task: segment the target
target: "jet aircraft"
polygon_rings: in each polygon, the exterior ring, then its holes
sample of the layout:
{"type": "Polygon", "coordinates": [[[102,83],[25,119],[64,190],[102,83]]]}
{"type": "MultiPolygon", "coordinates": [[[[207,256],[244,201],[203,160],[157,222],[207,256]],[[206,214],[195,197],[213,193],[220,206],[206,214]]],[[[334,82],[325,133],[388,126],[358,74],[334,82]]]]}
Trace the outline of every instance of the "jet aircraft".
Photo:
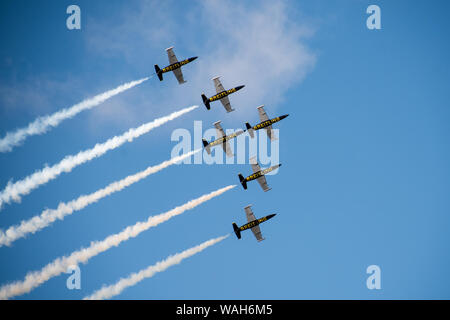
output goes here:
{"type": "Polygon", "coordinates": [[[262,237],[262,234],[259,225],[260,224],[270,219],[276,215],[277,214],[271,214],[267,216],[257,219],[255,217],[251,209],[251,205],[247,205],[244,209],[246,213],[247,221],[248,222],[240,227],[238,227],[236,223],[232,223],[234,231],[238,239],[241,239],[241,231],[248,230],[246,229],[251,229],[258,242],[259,242],[266,239],[262,237]]]}
{"type": "Polygon", "coordinates": [[[262,170],[257,162],[256,157],[252,157],[251,159],[250,157],[250,163],[252,167],[253,172],[254,173],[249,176],[245,178],[243,177],[241,173],[238,174],[240,181],[241,184],[246,191],[247,187],[247,182],[251,181],[256,179],[259,183],[264,192],[271,190],[268,186],[265,176],[268,173],[280,167],[281,165],[282,164],[278,164],[262,170]]]}
{"type": "Polygon", "coordinates": [[[181,69],[182,66],[191,62],[198,58],[199,57],[193,57],[186,59],[182,61],[178,61],[173,51],[173,47],[171,47],[166,49],[167,52],[170,65],[165,67],[161,70],[158,65],[155,65],[155,70],[158,77],[160,81],[163,81],[163,73],[169,72],[172,71],[180,84],[182,84],[186,82],[184,79],[181,69]]]}
{"type": "Polygon", "coordinates": [[[231,112],[235,110],[231,106],[228,96],[229,95],[236,92],[241,89],[245,87],[245,85],[241,85],[237,87],[227,90],[225,90],[219,79],[219,77],[216,77],[212,79],[214,83],[216,91],[216,94],[209,98],[207,98],[203,92],[202,95],[201,94],[204,103],[207,109],[210,110],[210,103],[217,100],[220,100],[227,112],[231,112]]]}
{"type": "Polygon", "coordinates": [[[230,140],[245,132],[242,130],[240,130],[229,135],[225,135],[225,133],[221,125],[221,121],[218,121],[214,123],[216,130],[218,138],[217,139],[213,141],[208,143],[207,139],[202,139],[203,144],[208,154],[211,154],[211,150],[210,148],[217,145],[222,145],[222,147],[224,151],[228,157],[233,157],[233,152],[232,154],[231,148],[228,142],[230,140]]]}
{"type": "Polygon", "coordinates": [[[251,137],[252,139],[254,136],[254,131],[265,128],[267,133],[267,135],[271,141],[272,141],[277,139],[274,134],[272,128],[272,124],[273,124],[280,121],[285,118],[288,117],[288,114],[283,115],[272,119],[269,119],[264,109],[264,105],[260,105],[262,106],[257,107],[259,114],[259,115],[261,122],[253,127],[247,122],[246,125],[247,130],[251,137]]]}

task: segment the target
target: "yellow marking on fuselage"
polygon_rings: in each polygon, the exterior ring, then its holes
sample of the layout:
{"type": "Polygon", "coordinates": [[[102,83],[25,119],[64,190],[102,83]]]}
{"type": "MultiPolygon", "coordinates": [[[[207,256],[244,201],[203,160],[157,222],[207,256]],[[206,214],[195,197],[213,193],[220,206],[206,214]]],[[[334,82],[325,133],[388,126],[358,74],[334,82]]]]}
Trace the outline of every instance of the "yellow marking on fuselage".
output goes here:
{"type": "Polygon", "coordinates": [[[210,102],[218,100],[227,96],[232,93],[236,92],[236,88],[231,88],[233,89],[226,90],[219,93],[209,98],[209,100],[210,102]]]}
{"type": "Polygon", "coordinates": [[[267,168],[263,170],[257,171],[259,172],[254,173],[246,178],[246,181],[249,181],[254,180],[274,170],[279,166],[277,165],[275,166],[274,166],[267,168]]]}
{"type": "Polygon", "coordinates": [[[211,146],[213,146],[224,143],[226,140],[225,138],[227,137],[222,137],[210,143],[211,146]]]}
{"type": "Polygon", "coordinates": [[[236,137],[237,135],[243,133],[238,131],[238,132],[233,133],[229,135],[221,137],[214,141],[209,144],[212,146],[213,146],[224,143],[229,140],[236,137]]]}
{"type": "Polygon", "coordinates": [[[269,126],[281,120],[280,117],[278,117],[268,120],[265,121],[258,124],[253,127],[254,130],[258,130],[269,126]]]}
{"type": "Polygon", "coordinates": [[[247,224],[248,228],[251,228],[257,225],[259,223],[255,220],[251,222],[250,222],[247,224]]]}
{"type": "Polygon", "coordinates": [[[267,220],[267,217],[264,217],[257,220],[259,221],[257,222],[261,223],[267,220]]]}
{"type": "Polygon", "coordinates": [[[188,59],[181,61],[170,65],[162,69],[162,72],[165,73],[177,69],[186,64],[190,62],[189,61],[188,59]]]}
{"type": "Polygon", "coordinates": [[[242,133],[242,131],[238,131],[238,132],[233,133],[227,136],[228,137],[227,141],[228,140],[237,136],[242,133]]]}
{"type": "Polygon", "coordinates": [[[241,227],[240,226],[241,231],[252,228],[258,225],[259,224],[258,220],[254,220],[246,224],[241,227]]]}
{"type": "Polygon", "coordinates": [[[259,178],[261,175],[262,177],[262,175],[261,171],[259,171],[247,177],[246,180],[249,181],[259,178]]]}
{"type": "Polygon", "coordinates": [[[267,216],[251,221],[244,225],[239,228],[242,231],[252,228],[258,225],[263,222],[267,221],[267,216]]]}
{"type": "Polygon", "coordinates": [[[274,167],[270,167],[266,169],[262,170],[262,174],[264,175],[276,169],[276,166],[272,166],[274,167]]]}

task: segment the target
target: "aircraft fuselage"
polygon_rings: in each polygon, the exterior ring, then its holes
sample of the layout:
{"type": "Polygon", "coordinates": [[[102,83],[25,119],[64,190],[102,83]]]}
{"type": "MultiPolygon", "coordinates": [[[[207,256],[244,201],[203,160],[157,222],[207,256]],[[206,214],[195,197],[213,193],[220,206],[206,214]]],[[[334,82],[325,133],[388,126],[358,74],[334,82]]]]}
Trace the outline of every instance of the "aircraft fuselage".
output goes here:
{"type": "Polygon", "coordinates": [[[271,214],[269,215],[264,217],[251,221],[246,224],[245,224],[240,227],[239,228],[240,231],[244,231],[245,230],[250,229],[268,220],[275,216],[277,214],[271,214]]]}
{"type": "Polygon", "coordinates": [[[209,98],[208,99],[209,102],[213,102],[214,101],[219,100],[229,95],[238,91],[244,87],[246,86],[244,85],[243,85],[227,90],[225,90],[212,96],[209,98]]]}
{"type": "Polygon", "coordinates": [[[169,72],[182,67],[182,66],[188,64],[198,58],[196,57],[190,57],[192,58],[184,59],[186,60],[176,62],[168,66],[164,67],[161,71],[163,73],[169,72]]]}
{"type": "Polygon", "coordinates": [[[280,164],[273,166],[265,169],[263,170],[258,171],[252,174],[245,178],[245,180],[246,182],[251,181],[257,179],[262,176],[265,175],[270,172],[280,167],[282,165],[280,164]]]}
{"type": "Polygon", "coordinates": [[[288,116],[288,114],[287,114],[285,115],[284,115],[271,119],[261,122],[258,124],[252,127],[253,130],[257,130],[265,128],[275,123],[280,121],[288,116]]]}
{"type": "Polygon", "coordinates": [[[213,146],[220,145],[226,143],[226,141],[230,140],[234,138],[243,133],[245,132],[241,130],[239,131],[238,131],[226,136],[224,136],[213,141],[209,143],[209,146],[213,146]]]}

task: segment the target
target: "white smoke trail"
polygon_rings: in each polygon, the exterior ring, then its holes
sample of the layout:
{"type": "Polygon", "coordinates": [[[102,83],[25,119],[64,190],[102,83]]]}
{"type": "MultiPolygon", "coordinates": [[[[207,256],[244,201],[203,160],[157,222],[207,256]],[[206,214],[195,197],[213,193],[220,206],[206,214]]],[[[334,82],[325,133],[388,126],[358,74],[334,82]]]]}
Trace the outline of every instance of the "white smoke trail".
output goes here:
{"type": "Polygon", "coordinates": [[[61,257],[54,260],[39,271],[28,272],[23,281],[17,281],[0,287],[0,299],[6,299],[27,293],[47,281],[51,278],[67,271],[68,267],[81,263],[85,263],[91,258],[131,238],[137,237],[140,233],[158,225],[199,205],[220,195],[233,188],[237,185],[230,185],[190,201],[167,212],[154,216],[150,216],[147,220],[128,227],[119,233],[111,235],[101,241],[91,242],[90,246],[73,252],[68,256],[61,257]]]}
{"type": "Polygon", "coordinates": [[[228,235],[212,239],[211,239],[184,251],[168,257],[167,258],[136,273],[131,274],[129,277],[120,279],[118,282],[112,285],[103,287],[91,295],[84,298],[84,300],[99,300],[108,299],[120,294],[125,289],[138,283],[147,278],[153,277],[156,273],[165,271],[168,268],[174,265],[181,263],[181,261],[196,254],[213,245],[227,238],[230,235],[228,235]]]}
{"type": "Polygon", "coordinates": [[[0,139],[0,152],[10,152],[14,147],[19,145],[29,136],[43,134],[53,127],[58,126],[61,122],[74,116],[82,111],[95,107],[112,97],[133,87],[136,86],[149,79],[151,77],[147,77],[139,80],[129,82],[119,86],[116,88],[87,99],[70,107],[49,115],[37,118],[26,127],[18,129],[12,132],[8,132],[4,138],[0,139]]]}
{"type": "Polygon", "coordinates": [[[175,157],[160,164],[155,166],[151,166],[144,170],[108,185],[108,186],[88,195],[83,195],[72,201],[65,203],[61,202],[56,209],[45,209],[39,216],[35,216],[28,220],[24,220],[18,225],[12,226],[4,232],[0,229],[0,246],[8,245],[20,238],[24,237],[30,233],[34,233],[48,226],[57,220],[62,220],[68,215],[72,214],[73,212],[81,210],[87,206],[100,200],[101,199],[121,190],[151,175],[191,156],[202,149],[197,149],[186,154],[175,157]]]}
{"type": "Polygon", "coordinates": [[[116,136],[101,144],[96,144],[93,148],[82,151],[75,155],[66,156],[63,160],[51,167],[45,167],[23,179],[13,183],[9,182],[3,191],[0,192],[0,210],[5,203],[13,201],[20,202],[21,196],[29,194],[32,190],[54,179],[64,172],[69,172],[75,167],[102,155],[108,151],[116,148],[127,142],[131,142],[136,138],[167,122],[176,118],[199,107],[197,106],[193,106],[174,112],[167,116],[159,118],[135,128],[130,129],[120,136],[116,136]]]}

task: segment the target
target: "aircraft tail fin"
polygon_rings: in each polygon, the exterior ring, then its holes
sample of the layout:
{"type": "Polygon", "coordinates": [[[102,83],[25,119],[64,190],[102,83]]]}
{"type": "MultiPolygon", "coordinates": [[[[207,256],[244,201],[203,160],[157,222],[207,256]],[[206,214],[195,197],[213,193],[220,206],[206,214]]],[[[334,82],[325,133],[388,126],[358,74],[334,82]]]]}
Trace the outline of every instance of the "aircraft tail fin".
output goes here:
{"type": "Polygon", "coordinates": [[[235,224],[237,223],[232,222],[234,223],[232,223],[234,231],[238,239],[241,239],[241,233],[239,227],[235,224]]]}
{"type": "Polygon", "coordinates": [[[251,125],[248,122],[245,124],[248,132],[251,138],[254,138],[254,130],[251,125]]]}
{"type": "Polygon", "coordinates": [[[238,174],[240,181],[240,182],[245,190],[247,189],[247,183],[245,179],[242,175],[241,173],[238,174]]]}
{"type": "Polygon", "coordinates": [[[153,66],[155,67],[155,70],[158,77],[160,81],[163,81],[163,77],[162,72],[158,65],[153,66]]]}
{"type": "Polygon", "coordinates": [[[202,95],[201,94],[203,101],[203,102],[205,105],[208,111],[209,109],[210,111],[210,103],[208,99],[203,92],[202,95]]]}
{"type": "Polygon", "coordinates": [[[206,139],[202,139],[203,145],[206,150],[208,154],[211,154],[211,152],[209,144],[206,139]]]}

